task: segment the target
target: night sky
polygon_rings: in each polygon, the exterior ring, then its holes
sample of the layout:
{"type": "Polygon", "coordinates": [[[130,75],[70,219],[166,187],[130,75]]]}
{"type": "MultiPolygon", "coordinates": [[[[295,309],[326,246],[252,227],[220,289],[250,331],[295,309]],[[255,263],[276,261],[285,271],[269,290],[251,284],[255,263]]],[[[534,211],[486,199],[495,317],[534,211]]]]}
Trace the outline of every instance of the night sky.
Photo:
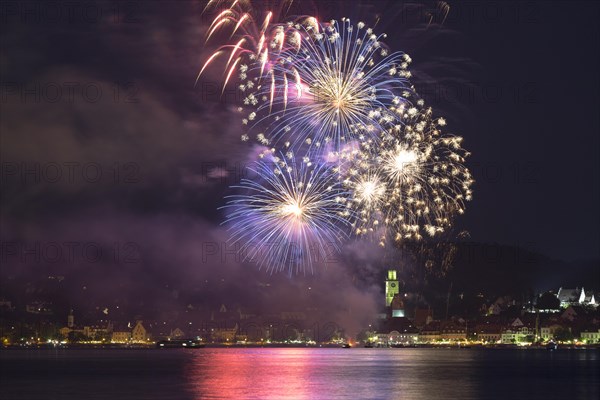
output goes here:
{"type": "MultiPolygon", "coordinates": [[[[44,274],[67,267],[67,274],[87,277],[92,284],[83,289],[92,298],[108,291],[116,297],[151,291],[162,301],[179,302],[179,293],[234,293],[239,302],[250,302],[254,294],[247,287],[272,282],[273,291],[256,302],[257,307],[281,300],[282,294],[303,293],[312,301],[298,297],[290,301],[349,304],[368,311],[377,300],[379,272],[392,257],[368,244],[349,245],[342,260],[306,277],[271,276],[228,255],[223,258],[212,254],[211,243],[224,243],[227,238],[219,208],[252,153],[250,144],[240,142],[240,116],[234,112],[235,96],[231,91],[221,99],[216,89],[222,71],[209,71],[195,88],[196,75],[213,46],[203,47],[207,25],[214,15],[202,16],[203,1],[85,2],[87,8],[67,2],[8,2],[1,3],[1,142],[2,182],[0,235],[3,242],[3,265],[14,274],[44,274]],[[101,244],[103,260],[91,263],[76,250],[74,260],[66,260],[67,242],[101,244]],[[41,257],[13,255],[24,247],[49,251],[56,240],[64,259],[54,262],[47,253],[41,257]],[[328,291],[331,286],[343,289],[333,301],[328,291]]],[[[353,7],[329,1],[296,5],[325,19],[346,16],[373,25],[379,13],[376,30],[388,33],[387,45],[411,54],[415,88],[448,123],[447,131],[464,137],[464,147],[472,153],[468,163],[475,177],[474,198],[456,224],[456,232],[468,230],[472,242],[497,243],[525,248],[554,259],[569,261],[599,259],[599,41],[599,5],[594,2],[451,2],[448,16],[440,3],[369,1],[353,7]]]]}

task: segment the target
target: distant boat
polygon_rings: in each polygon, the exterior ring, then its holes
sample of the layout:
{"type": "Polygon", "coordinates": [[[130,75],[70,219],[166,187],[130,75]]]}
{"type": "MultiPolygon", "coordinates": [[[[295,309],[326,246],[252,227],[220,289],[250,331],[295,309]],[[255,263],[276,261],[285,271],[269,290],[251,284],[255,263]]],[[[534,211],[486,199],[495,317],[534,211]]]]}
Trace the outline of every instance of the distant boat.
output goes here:
{"type": "Polygon", "coordinates": [[[546,350],[556,350],[558,346],[557,345],[555,342],[550,342],[546,344],[546,350]]]}
{"type": "Polygon", "coordinates": [[[157,342],[157,348],[204,348],[206,345],[198,340],[190,339],[177,339],[173,340],[165,340],[157,342]]]}
{"type": "Polygon", "coordinates": [[[349,348],[353,347],[348,343],[346,343],[341,347],[345,348],[349,348]]]}

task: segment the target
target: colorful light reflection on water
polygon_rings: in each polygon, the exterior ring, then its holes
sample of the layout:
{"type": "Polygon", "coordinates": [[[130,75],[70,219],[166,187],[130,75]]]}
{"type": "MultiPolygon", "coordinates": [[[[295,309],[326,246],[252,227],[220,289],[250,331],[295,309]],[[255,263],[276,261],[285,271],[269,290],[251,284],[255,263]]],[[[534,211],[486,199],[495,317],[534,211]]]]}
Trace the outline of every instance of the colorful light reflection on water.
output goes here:
{"type": "Polygon", "coordinates": [[[429,354],[411,349],[324,349],[302,348],[273,348],[269,349],[204,349],[196,352],[187,371],[190,387],[196,398],[321,399],[406,398],[428,400],[434,398],[476,398],[472,385],[459,368],[451,368],[448,364],[468,364],[471,357],[468,353],[449,350],[446,357],[440,357],[439,352],[429,354]],[[443,369],[444,373],[438,373],[432,381],[432,362],[443,369]]]}
{"type": "Polygon", "coordinates": [[[495,400],[518,399],[539,400],[558,399],[600,399],[600,352],[596,350],[560,350],[555,351],[515,349],[451,349],[439,348],[409,349],[257,348],[205,348],[201,349],[146,349],[29,349],[0,351],[0,398],[19,400],[55,399],[68,400],[132,400],[263,399],[406,399],[414,400],[451,399],[476,399],[495,400]]]}

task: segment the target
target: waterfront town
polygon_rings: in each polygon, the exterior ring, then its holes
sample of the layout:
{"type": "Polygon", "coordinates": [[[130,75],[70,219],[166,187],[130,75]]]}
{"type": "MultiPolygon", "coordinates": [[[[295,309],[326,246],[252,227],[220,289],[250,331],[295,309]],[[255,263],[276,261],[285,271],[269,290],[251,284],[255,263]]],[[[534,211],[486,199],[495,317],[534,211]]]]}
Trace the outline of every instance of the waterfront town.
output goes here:
{"type": "MultiPolygon", "coordinates": [[[[432,308],[410,307],[410,299],[414,294],[402,292],[395,270],[388,270],[384,283],[381,312],[372,316],[372,322],[351,336],[340,323],[315,319],[316,310],[284,311],[274,314],[259,314],[240,306],[222,304],[216,309],[198,307],[191,304],[171,318],[162,320],[146,319],[141,315],[109,319],[108,310],[97,306],[96,319],[89,312],[83,316],[75,307],[63,315],[57,315],[50,302],[32,300],[20,308],[10,299],[0,298],[0,335],[3,347],[79,346],[132,347],[154,346],[161,341],[192,339],[207,345],[224,346],[355,346],[378,347],[429,346],[458,346],[529,347],[553,345],[575,347],[597,347],[600,343],[600,310],[598,306],[598,294],[583,287],[563,288],[536,294],[533,300],[524,301],[508,296],[487,299],[484,293],[475,295],[478,307],[475,315],[455,306],[451,315],[446,304],[446,315],[436,315],[432,308]]],[[[456,299],[466,300],[461,293],[456,299]]]]}

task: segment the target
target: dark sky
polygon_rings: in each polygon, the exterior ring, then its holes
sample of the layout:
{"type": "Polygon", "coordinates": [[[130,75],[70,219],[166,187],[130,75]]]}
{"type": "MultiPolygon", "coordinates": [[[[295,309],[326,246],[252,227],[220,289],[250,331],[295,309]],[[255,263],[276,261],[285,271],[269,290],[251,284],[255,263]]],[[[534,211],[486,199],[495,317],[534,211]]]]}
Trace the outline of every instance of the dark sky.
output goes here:
{"type": "MultiPolygon", "coordinates": [[[[472,77],[479,84],[473,104],[465,104],[472,116],[466,125],[454,120],[454,126],[466,137],[466,144],[473,150],[472,165],[478,182],[475,199],[464,222],[476,240],[495,241],[529,247],[551,256],[570,260],[580,258],[598,258],[599,252],[599,114],[599,51],[598,5],[592,2],[502,3],[498,10],[501,17],[469,21],[449,17],[446,25],[458,33],[456,40],[464,40],[464,51],[481,69],[472,77]]],[[[469,16],[469,5],[456,7],[469,16]]],[[[446,54],[452,53],[452,39],[448,44],[446,54]]]]}
{"type": "MultiPolygon", "coordinates": [[[[144,251],[145,264],[129,276],[160,276],[162,269],[184,270],[180,279],[215,280],[239,274],[257,274],[250,268],[240,269],[237,260],[217,263],[219,268],[207,268],[207,242],[224,243],[226,237],[219,208],[230,184],[235,184],[240,170],[249,158],[249,145],[239,142],[239,117],[233,111],[234,95],[220,99],[214,88],[221,71],[208,72],[198,89],[193,86],[198,69],[212,49],[203,47],[207,21],[215,15],[202,16],[203,1],[161,1],[85,2],[85,6],[67,2],[7,2],[1,2],[1,156],[2,160],[1,236],[4,243],[47,248],[51,241],[101,242],[110,251],[119,250],[119,257],[144,251]]],[[[443,3],[421,2],[366,1],[352,7],[332,1],[316,2],[317,15],[326,19],[348,15],[372,25],[379,14],[376,30],[388,33],[387,45],[411,54],[415,86],[432,107],[449,121],[448,131],[465,137],[464,146],[473,153],[469,161],[475,177],[474,198],[455,230],[468,230],[474,242],[496,242],[531,249],[550,257],[569,261],[599,257],[599,54],[599,8],[596,2],[450,2],[447,17],[443,3]]],[[[360,303],[368,303],[371,280],[346,295],[360,303]]],[[[344,277],[336,285],[354,280],[341,264],[327,271],[344,277]]],[[[370,250],[352,262],[377,265],[370,250]]],[[[300,3],[302,10],[314,10],[316,5],[300,3]]],[[[10,249],[2,251],[15,261],[10,249]]],[[[22,266],[32,261],[16,260],[22,266]]]]}

